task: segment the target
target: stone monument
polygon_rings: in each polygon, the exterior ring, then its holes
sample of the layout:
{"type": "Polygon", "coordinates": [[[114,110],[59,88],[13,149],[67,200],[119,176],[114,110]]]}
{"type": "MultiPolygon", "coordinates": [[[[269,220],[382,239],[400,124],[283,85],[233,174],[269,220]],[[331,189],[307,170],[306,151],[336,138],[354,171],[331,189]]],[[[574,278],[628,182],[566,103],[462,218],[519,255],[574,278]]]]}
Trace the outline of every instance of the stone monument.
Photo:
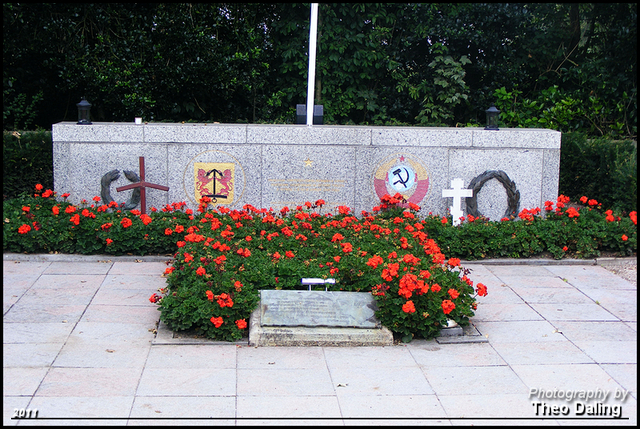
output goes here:
{"type": "MultiPolygon", "coordinates": [[[[509,204],[509,192],[518,194],[520,208],[543,207],[546,200],[556,201],[558,190],[561,133],[543,129],[515,129],[485,130],[481,128],[377,127],[372,126],[213,124],[119,123],[95,123],[78,126],[74,121],[53,124],[54,189],[60,193],[70,192],[69,200],[74,203],[100,195],[100,179],[111,170],[137,170],[139,157],[144,155],[146,162],[146,181],[166,187],[168,191],[146,188],[147,209],[184,201],[188,208],[196,209],[201,195],[216,195],[215,204],[241,210],[245,204],[277,210],[284,206],[292,207],[321,199],[327,203],[323,209],[335,211],[338,206],[348,206],[357,215],[378,205],[382,195],[400,193],[409,201],[421,206],[424,212],[445,215],[449,212],[448,199],[442,197],[442,191],[449,188],[452,179],[460,178],[467,185],[480,176],[485,180],[474,198],[478,212],[493,220],[500,220],[509,204]],[[482,176],[489,171],[502,172],[506,178],[502,184],[499,176],[482,176]]],[[[113,195],[125,202],[135,190],[129,190],[113,195]]],[[[132,184],[122,176],[114,184],[117,189],[132,184]]],[[[460,208],[466,215],[467,207],[463,200],[460,208]]]]}

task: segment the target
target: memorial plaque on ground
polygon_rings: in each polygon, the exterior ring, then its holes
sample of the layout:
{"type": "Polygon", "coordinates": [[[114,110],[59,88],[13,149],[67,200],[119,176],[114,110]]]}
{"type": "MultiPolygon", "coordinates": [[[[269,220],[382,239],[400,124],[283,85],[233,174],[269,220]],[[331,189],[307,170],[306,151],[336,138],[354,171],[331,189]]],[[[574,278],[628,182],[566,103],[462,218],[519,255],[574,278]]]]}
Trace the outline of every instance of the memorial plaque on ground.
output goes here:
{"type": "Polygon", "coordinates": [[[356,292],[308,291],[293,290],[261,290],[260,318],[262,326],[297,326],[322,327],[380,328],[381,324],[375,317],[377,307],[373,297],[370,293],[356,292]]]}

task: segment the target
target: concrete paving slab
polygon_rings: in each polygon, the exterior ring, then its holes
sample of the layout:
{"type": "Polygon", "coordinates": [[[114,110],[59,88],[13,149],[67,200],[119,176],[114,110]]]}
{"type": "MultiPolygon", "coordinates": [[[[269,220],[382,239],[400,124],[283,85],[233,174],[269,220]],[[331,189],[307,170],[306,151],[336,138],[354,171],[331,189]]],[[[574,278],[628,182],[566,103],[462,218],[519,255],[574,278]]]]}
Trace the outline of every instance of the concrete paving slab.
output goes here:
{"type": "Polygon", "coordinates": [[[368,368],[372,367],[381,368],[392,368],[410,366],[414,366],[415,362],[407,346],[391,346],[389,347],[364,347],[352,348],[330,347],[323,348],[327,367],[328,366],[330,370],[338,367],[359,368],[368,368]]]}
{"type": "Polygon", "coordinates": [[[25,261],[9,260],[3,259],[3,275],[8,274],[37,275],[36,276],[41,275],[44,270],[50,265],[50,262],[33,262],[25,261]]]}
{"type": "Polygon", "coordinates": [[[628,321],[637,321],[637,290],[613,290],[591,289],[582,289],[581,292],[590,297],[589,298],[621,320],[628,321]]]}
{"type": "Polygon", "coordinates": [[[16,289],[10,289],[6,288],[8,289],[3,289],[3,316],[6,315],[16,302],[21,298],[24,293],[24,290],[16,289]]]}
{"type": "Polygon", "coordinates": [[[45,305],[49,304],[70,305],[89,305],[98,288],[93,289],[71,288],[66,288],[62,287],[58,289],[34,289],[33,287],[23,295],[18,302],[27,305],[45,305]]]}
{"type": "Polygon", "coordinates": [[[3,344],[3,367],[46,367],[51,366],[53,362],[56,358],[62,347],[61,343],[43,343],[39,344],[31,343],[26,343],[22,344],[3,344]]]}
{"type": "MultiPolygon", "coordinates": [[[[168,266],[165,262],[144,262],[144,263],[128,261],[120,261],[114,260],[111,269],[109,270],[109,274],[114,276],[118,275],[137,276],[143,276],[160,277],[161,275],[168,266]]],[[[173,259],[167,256],[166,261],[172,261],[173,259]]]]}
{"type": "Polygon", "coordinates": [[[617,389],[622,389],[621,385],[597,364],[586,364],[575,365],[565,364],[550,364],[528,365],[515,364],[510,367],[528,388],[548,390],[552,390],[556,388],[566,390],[593,390],[598,389],[613,392],[617,389]]]}
{"type": "Polygon", "coordinates": [[[472,278],[478,276],[486,277],[490,276],[494,276],[493,272],[485,265],[484,266],[483,261],[461,261],[461,266],[465,268],[470,270],[469,278],[472,278]]]}
{"type": "MultiPolygon", "coordinates": [[[[531,403],[527,398],[527,395],[519,394],[490,394],[486,393],[474,394],[468,394],[462,391],[457,394],[439,394],[438,398],[447,416],[452,417],[461,417],[467,419],[472,419],[475,417],[524,417],[528,418],[535,417],[531,403]]],[[[501,424],[496,420],[452,420],[452,425],[492,425],[495,423],[501,424]]],[[[534,421],[520,421],[520,424],[533,424],[537,425],[542,422],[538,420],[534,421]]],[[[502,424],[519,425],[517,419],[503,422],[502,424]]],[[[552,422],[546,422],[555,426],[558,423],[552,422]]]]}
{"type": "Polygon", "coordinates": [[[321,370],[317,368],[291,369],[237,369],[237,396],[304,396],[327,395],[335,395],[335,391],[328,369],[321,370]]]}
{"type": "Polygon", "coordinates": [[[498,353],[511,365],[562,364],[579,364],[592,363],[595,361],[584,354],[580,349],[567,340],[563,342],[542,342],[528,343],[518,342],[514,343],[502,342],[494,343],[493,346],[498,353]]]}
{"type": "Polygon", "coordinates": [[[374,366],[368,368],[364,367],[354,368],[341,366],[331,368],[331,377],[339,397],[355,395],[377,395],[394,396],[427,395],[433,394],[434,390],[425,376],[418,367],[401,366],[392,371],[388,368],[381,368],[374,366]]]}
{"type": "Polygon", "coordinates": [[[49,275],[61,275],[65,274],[76,275],[88,275],[95,274],[102,275],[107,274],[111,267],[111,264],[100,262],[85,262],[81,264],[74,262],[51,262],[49,266],[44,270],[42,274],[49,275]]]}
{"type": "Polygon", "coordinates": [[[293,396],[238,396],[237,403],[237,416],[246,420],[238,420],[237,425],[291,425],[296,426],[319,425],[325,426],[344,425],[342,411],[335,396],[301,395],[293,396]],[[283,420],[268,420],[262,418],[278,418],[283,420]],[[297,419],[288,420],[292,417],[297,419]],[[315,420],[312,418],[320,418],[315,420]]]}
{"type": "Polygon", "coordinates": [[[156,369],[167,368],[204,369],[211,371],[219,369],[235,369],[237,365],[236,350],[236,345],[169,345],[165,346],[151,346],[146,363],[146,368],[156,369]]]}
{"type": "Polygon", "coordinates": [[[474,321],[515,321],[538,320],[543,320],[543,317],[530,306],[524,303],[521,304],[517,303],[512,304],[502,303],[481,303],[478,307],[472,320],[474,321]]]}
{"type": "Polygon", "coordinates": [[[533,303],[529,305],[544,318],[549,321],[566,321],[570,320],[577,321],[618,321],[619,319],[595,303],[591,304],[578,304],[568,303],[546,304],[539,304],[533,303]]]}
{"type": "Polygon", "coordinates": [[[189,426],[194,425],[220,426],[233,425],[235,416],[235,398],[231,396],[203,396],[199,397],[189,396],[136,396],[131,410],[130,417],[135,418],[128,421],[128,426],[154,425],[172,425],[189,426]],[[180,420],[163,420],[168,417],[180,418],[180,420]],[[187,417],[201,418],[203,420],[188,420],[187,417]],[[219,418],[227,418],[230,420],[223,420],[219,418]],[[206,419],[212,417],[216,418],[211,420],[206,419]],[[141,419],[148,418],[148,420],[141,419]]]}
{"type": "Polygon", "coordinates": [[[3,426],[15,426],[19,424],[20,420],[18,419],[12,419],[12,417],[17,415],[17,410],[26,410],[31,400],[31,396],[26,396],[22,397],[18,396],[9,396],[3,395],[3,426]]]}
{"type": "Polygon", "coordinates": [[[14,343],[64,343],[67,339],[74,327],[73,323],[3,323],[3,344],[14,343]]]}
{"type": "Polygon", "coordinates": [[[518,286],[510,286],[511,289],[523,300],[528,303],[561,303],[584,304],[591,304],[595,302],[582,292],[574,288],[541,288],[543,287],[534,288],[518,286]]]}
{"type": "Polygon", "coordinates": [[[128,415],[131,409],[133,401],[133,396],[87,397],[74,396],[52,397],[35,396],[30,404],[30,408],[38,409],[39,415],[43,417],[86,417],[86,420],[43,420],[41,419],[21,422],[20,426],[30,423],[36,425],[97,425],[120,426],[126,425],[128,415]],[[119,418],[123,418],[119,420],[91,420],[91,418],[102,418],[100,417],[119,418]]]}
{"type": "Polygon", "coordinates": [[[627,290],[637,290],[637,287],[628,281],[608,271],[604,268],[600,266],[577,266],[573,267],[559,266],[548,267],[548,269],[560,277],[565,279],[571,284],[581,289],[586,288],[618,289],[627,290]]]}
{"type": "Polygon", "coordinates": [[[97,397],[126,396],[133,397],[136,392],[142,368],[63,368],[53,367],[48,372],[38,389],[36,396],[43,397],[67,397],[71,396],[86,397],[97,397]]]}
{"type": "Polygon", "coordinates": [[[141,324],[115,323],[103,322],[81,322],[77,324],[67,340],[67,344],[82,344],[125,345],[129,343],[138,345],[151,344],[154,334],[149,330],[155,327],[141,324]]]}
{"type": "Polygon", "coordinates": [[[150,302],[149,297],[158,289],[147,288],[149,289],[107,289],[101,288],[95,295],[91,304],[104,305],[140,306],[144,305],[153,308],[158,308],[158,306],[150,302]]]}
{"type": "Polygon", "coordinates": [[[637,363],[637,341],[621,341],[612,340],[608,341],[574,341],[574,344],[582,350],[587,355],[597,363],[604,363],[608,364],[613,363],[637,363]]]}
{"type": "Polygon", "coordinates": [[[134,289],[139,289],[150,290],[149,295],[161,288],[165,288],[167,285],[167,279],[158,275],[146,275],[142,273],[126,275],[113,275],[111,274],[107,276],[101,286],[101,290],[108,290],[121,289],[125,290],[134,289]]]}
{"type": "Polygon", "coordinates": [[[148,346],[132,344],[122,345],[84,344],[73,343],[64,345],[52,366],[56,367],[79,368],[137,368],[142,369],[145,365],[149,350],[148,346]]]}
{"type": "Polygon", "coordinates": [[[447,414],[443,408],[439,399],[436,395],[383,396],[377,395],[367,396],[361,395],[341,395],[339,401],[340,409],[347,425],[368,426],[399,425],[398,421],[382,420],[384,419],[401,418],[401,426],[414,426],[449,425],[449,421],[444,418],[447,414]],[[430,420],[424,420],[426,416],[430,420]],[[370,418],[379,418],[374,420],[370,418]]]}
{"type": "Polygon", "coordinates": [[[500,280],[509,287],[516,288],[525,288],[529,289],[536,288],[570,288],[573,286],[561,278],[556,276],[547,276],[543,277],[533,276],[526,276],[515,274],[512,271],[512,274],[504,274],[499,276],[500,280]]]}
{"type": "Polygon", "coordinates": [[[522,298],[511,288],[505,284],[501,282],[495,285],[490,285],[483,282],[477,282],[474,284],[482,283],[487,287],[488,295],[479,299],[479,304],[481,305],[489,303],[494,304],[520,304],[524,302],[522,298]]]}
{"type": "Polygon", "coordinates": [[[603,369],[615,379],[620,381],[622,388],[630,392],[630,395],[634,397],[637,401],[638,394],[637,385],[637,362],[632,364],[600,364],[600,367],[603,369]]]}
{"type": "Polygon", "coordinates": [[[91,290],[95,292],[101,285],[106,276],[98,274],[93,275],[87,274],[52,274],[50,275],[42,274],[29,290],[33,291],[36,290],[39,292],[46,290],[56,290],[58,291],[71,290],[75,293],[85,290],[91,290]]]}
{"type": "Polygon", "coordinates": [[[104,323],[121,323],[144,324],[150,327],[155,325],[158,321],[160,314],[157,306],[139,305],[128,305],[124,306],[118,305],[104,305],[92,303],[86,310],[82,316],[81,322],[104,323]]]}
{"type": "Polygon", "coordinates": [[[136,396],[236,396],[236,369],[214,369],[170,367],[164,368],[145,368],[136,391],[136,396]]]}
{"type": "Polygon", "coordinates": [[[608,341],[612,340],[623,341],[635,341],[637,338],[637,332],[635,331],[625,323],[618,321],[609,321],[605,322],[593,321],[581,321],[577,322],[571,321],[559,321],[554,324],[563,336],[574,342],[583,341],[608,341]]]}
{"type": "Polygon", "coordinates": [[[480,299],[477,315],[471,320],[488,344],[441,344],[431,339],[381,347],[250,347],[245,341],[232,343],[203,340],[194,345],[177,345],[187,334],[169,333],[175,343],[159,341],[153,332],[160,315],[156,306],[148,302],[148,296],[167,281],[162,275],[168,258],[120,257],[69,255],[15,255],[17,264],[4,255],[3,266],[10,268],[4,272],[3,377],[5,415],[8,407],[70,409],[73,417],[91,415],[100,401],[114,414],[124,409],[122,420],[20,421],[20,425],[30,424],[199,425],[286,425],[406,425],[533,424],[552,425],[577,423],[553,418],[546,420],[484,420],[477,417],[504,417],[521,408],[533,417],[529,388],[589,388],[631,390],[623,408],[630,421],[579,420],[579,424],[637,424],[637,288],[611,281],[610,272],[579,265],[533,265],[520,261],[509,269],[504,260],[476,263],[470,277],[489,286],[489,296],[480,299]],[[45,274],[67,268],[53,265],[55,261],[111,267],[105,274],[45,274]],[[227,420],[180,420],[183,416],[198,418],[212,408],[225,413],[227,420]],[[93,288],[89,301],[74,302],[74,295],[93,288]],[[66,301],[46,300],[46,293],[59,293],[66,301]],[[67,323],[42,321],[69,315],[67,323]],[[467,412],[469,419],[457,420],[456,412],[467,412]],[[405,416],[425,417],[421,420],[393,419],[405,416]],[[71,317],[84,307],[79,323],[71,317]],[[360,411],[366,414],[364,419],[350,419],[360,411]],[[332,420],[314,420],[318,416],[337,416],[332,420]],[[558,320],[558,312],[575,317],[558,320]],[[598,363],[565,363],[585,360],[598,363]],[[202,403],[195,413],[193,403],[202,403]],[[607,314],[612,318],[600,321],[607,314]]]}
{"type": "Polygon", "coordinates": [[[3,316],[3,323],[67,323],[74,324],[78,322],[87,308],[86,305],[47,304],[49,303],[33,304],[26,304],[23,302],[18,302],[3,316]]]}
{"type": "Polygon", "coordinates": [[[246,346],[244,347],[238,347],[236,352],[237,358],[237,368],[242,369],[321,369],[327,369],[327,352],[335,348],[305,347],[254,347],[246,346]]]}
{"type": "Polygon", "coordinates": [[[557,276],[553,272],[547,269],[547,266],[525,265],[515,265],[509,264],[507,265],[486,265],[487,269],[496,276],[502,279],[503,276],[510,276],[529,277],[533,276],[538,278],[553,277],[557,276]]]}
{"type": "Polygon", "coordinates": [[[3,291],[6,289],[16,292],[21,291],[20,295],[22,294],[30,288],[40,276],[39,274],[13,274],[3,273],[3,283],[9,287],[3,287],[3,291]]]}
{"type": "Polygon", "coordinates": [[[549,322],[543,319],[542,321],[502,321],[498,322],[486,321],[481,321],[475,322],[478,328],[488,339],[491,344],[507,342],[563,342],[568,340],[549,322]]]}
{"type": "Polygon", "coordinates": [[[490,344],[468,344],[442,345],[431,342],[426,342],[421,343],[412,341],[407,347],[415,361],[420,367],[425,368],[438,367],[497,366],[508,365],[505,361],[495,350],[490,344]]]}
{"type": "Polygon", "coordinates": [[[476,394],[480,395],[495,394],[521,394],[528,393],[528,389],[509,366],[475,366],[461,367],[432,366],[421,368],[437,396],[446,395],[458,395],[465,394],[472,395],[476,394]]]}
{"type": "Polygon", "coordinates": [[[23,368],[15,367],[7,368],[3,367],[3,396],[25,396],[30,397],[34,395],[49,370],[49,367],[33,367],[23,368]]]}

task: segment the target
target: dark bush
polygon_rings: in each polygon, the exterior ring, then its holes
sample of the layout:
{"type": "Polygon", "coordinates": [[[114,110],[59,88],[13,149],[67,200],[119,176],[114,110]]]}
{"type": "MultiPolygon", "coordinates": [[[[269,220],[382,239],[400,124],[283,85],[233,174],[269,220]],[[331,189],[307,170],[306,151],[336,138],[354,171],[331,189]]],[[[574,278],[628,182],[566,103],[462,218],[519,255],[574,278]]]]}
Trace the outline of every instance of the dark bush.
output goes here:
{"type": "Polygon", "coordinates": [[[33,193],[34,185],[38,183],[47,188],[53,189],[53,151],[51,131],[41,130],[37,131],[3,132],[3,199],[14,198],[22,193],[33,193]]]}
{"type": "Polygon", "coordinates": [[[613,140],[605,138],[589,139],[582,133],[563,133],[562,138],[560,168],[559,193],[569,196],[573,201],[577,201],[583,196],[596,200],[606,207],[627,212],[637,211],[637,142],[629,140],[613,140]]]}
{"type": "MultiPolygon", "coordinates": [[[[583,196],[596,200],[606,207],[626,212],[637,211],[637,142],[629,140],[619,141],[605,138],[591,139],[580,133],[563,133],[562,137],[559,184],[559,193],[571,197],[572,201],[578,201],[583,196]]],[[[42,131],[3,132],[3,199],[13,198],[23,192],[32,193],[34,184],[39,183],[45,187],[53,189],[53,160],[51,131],[42,131]]]]}

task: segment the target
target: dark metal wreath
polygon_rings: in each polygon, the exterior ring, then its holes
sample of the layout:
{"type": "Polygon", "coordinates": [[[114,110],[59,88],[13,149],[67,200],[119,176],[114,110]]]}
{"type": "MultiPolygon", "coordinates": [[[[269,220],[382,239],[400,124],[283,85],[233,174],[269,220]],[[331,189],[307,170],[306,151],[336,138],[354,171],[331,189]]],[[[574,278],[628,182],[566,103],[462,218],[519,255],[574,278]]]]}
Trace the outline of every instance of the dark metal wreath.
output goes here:
{"type": "MultiPolygon", "coordinates": [[[[120,177],[118,170],[112,170],[104,175],[101,180],[101,198],[107,206],[110,202],[114,201],[110,193],[110,187],[111,183],[120,177]]],[[[133,190],[129,200],[125,203],[124,210],[132,210],[140,203],[141,195],[140,187],[133,190]]],[[[138,182],[141,180],[135,172],[125,170],[124,173],[126,178],[131,182],[138,182]]]]}
{"type": "Polygon", "coordinates": [[[505,172],[500,170],[500,171],[490,170],[492,171],[486,171],[472,180],[469,184],[469,188],[473,188],[473,196],[466,199],[467,213],[475,217],[480,217],[483,215],[478,211],[477,202],[477,194],[486,182],[493,179],[500,181],[506,190],[508,199],[508,207],[503,217],[510,218],[517,216],[519,209],[520,194],[516,187],[515,182],[511,181],[505,172]]]}

